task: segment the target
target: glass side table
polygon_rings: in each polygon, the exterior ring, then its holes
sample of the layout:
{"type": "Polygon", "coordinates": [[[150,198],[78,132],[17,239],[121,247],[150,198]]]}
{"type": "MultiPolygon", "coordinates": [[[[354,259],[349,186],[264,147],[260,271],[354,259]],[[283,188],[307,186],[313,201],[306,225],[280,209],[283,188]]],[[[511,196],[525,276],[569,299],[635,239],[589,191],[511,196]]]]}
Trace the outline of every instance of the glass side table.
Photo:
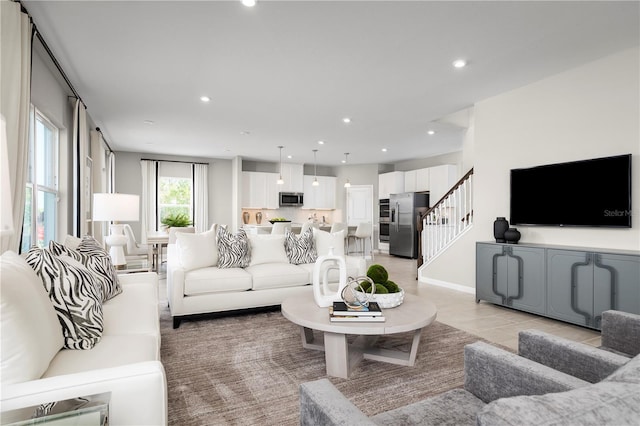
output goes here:
{"type": "Polygon", "coordinates": [[[117,274],[126,274],[140,272],[147,272],[151,271],[151,264],[148,260],[144,259],[133,259],[131,260],[127,260],[127,264],[120,269],[116,269],[117,274]]]}
{"type": "Polygon", "coordinates": [[[4,426],[28,426],[35,425],[58,426],[108,426],[109,404],[111,392],[86,396],[43,404],[35,406],[2,412],[0,416],[1,419],[0,424],[4,426]]]}

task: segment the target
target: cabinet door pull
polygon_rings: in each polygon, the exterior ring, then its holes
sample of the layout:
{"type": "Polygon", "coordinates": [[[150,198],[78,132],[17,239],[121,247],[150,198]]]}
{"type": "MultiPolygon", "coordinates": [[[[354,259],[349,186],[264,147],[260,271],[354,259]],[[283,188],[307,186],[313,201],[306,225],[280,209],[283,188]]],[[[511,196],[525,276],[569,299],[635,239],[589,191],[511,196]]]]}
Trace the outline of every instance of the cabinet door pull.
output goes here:
{"type": "Polygon", "coordinates": [[[507,297],[506,294],[499,293],[497,286],[497,264],[498,258],[506,255],[507,248],[503,246],[502,253],[497,253],[493,255],[493,264],[492,290],[494,294],[501,297],[501,303],[505,306],[507,297]]]}
{"type": "MultiPolygon", "coordinates": [[[[618,286],[617,271],[611,266],[602,264],[601,259],[601,255],[597,254],[593,254],[594,260],[594,266],[609,271],[610,275],[610,309],[615,310],[617,309],[617,302],[616,304],[618,286]]],[[[600,324],[602,317],[601,312],[599,315],[595,316],[594,321],[596,327],[600,328],[600,324]]]]}
{"type": "Polygon", "coordinates": [[[583,266],[587,266],[591,263],[592,257],[592,253],[586,253],[585,260],[584,262],[575,262],[571,267],[571,308],[576,314],[581,315],[585,318],[586,325],[591,325],[591,316],[588,312],[581,310],[578,306],[578,291],[577,287],[578,281],[577,271],[578,267],[583,266]]]}
{"type": "Polygon", "coordinates": [[[524,263],[522,257],[517,255],[513,255],[513,247],[508,247],[507,255],[517,260],[518,268],[518,291],[517,295],[507,297],[506,304],[511,307],[513,299],[514,300],[522,299],[524,291],[523,268],[524,263]]]}

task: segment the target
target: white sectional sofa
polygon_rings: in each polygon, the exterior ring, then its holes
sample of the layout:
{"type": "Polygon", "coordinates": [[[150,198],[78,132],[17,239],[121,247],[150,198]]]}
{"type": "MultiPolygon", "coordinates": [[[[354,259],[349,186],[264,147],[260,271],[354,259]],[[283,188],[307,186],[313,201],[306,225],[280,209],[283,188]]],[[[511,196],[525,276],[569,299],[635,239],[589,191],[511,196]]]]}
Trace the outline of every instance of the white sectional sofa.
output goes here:
{"type": "Polygon", "coordinates": [[[40,280],[22,257],[12,252],[6,252],[1,256],[0,279],[1,285],[2,385],[0,408],[2,412],[85,396],[110,392],[109,419],[111,425],[167,425],[167,387],[164,369],[160,361],[160,335],[158,305],[158,279],[156,273],[141,273],[118,276],[123,292],[102,304],[104,330],[101,339],[92,349],[82,350],[61,349],[63,338],[55,311],[40,280]]]}
{"type": "MultiPolygon", "coordinates": [[[[192,315],[280,305],[285,298],[303,293],[313,297],[312,286],[314,263],[291,264],[284,248],[284,235],[269,235],[257,234],[249,235],[251,260],[248,267],[240,268],[219,268],[217,264],[218,257],[215,232],[209,231],[208,233],[189,235],[179,234],[177,244],[170,244],[168,248],[167,267],[167,286],[169,303],[174,328],[179,327],[181,320],[192,315]]],[[[344,255],[344,231],[333,234],[315,230],[314,235],[315,247],[318,256],[327,255],[331,246],[337,255],[344,255]]],[[[366,260],[358,257],[345,256],[347,267],[347,276],[363,276],[366,272],[366,260]]],[[[338,271],[331,271],[329,275],[330,280],[337,280],[338,271]]]]}

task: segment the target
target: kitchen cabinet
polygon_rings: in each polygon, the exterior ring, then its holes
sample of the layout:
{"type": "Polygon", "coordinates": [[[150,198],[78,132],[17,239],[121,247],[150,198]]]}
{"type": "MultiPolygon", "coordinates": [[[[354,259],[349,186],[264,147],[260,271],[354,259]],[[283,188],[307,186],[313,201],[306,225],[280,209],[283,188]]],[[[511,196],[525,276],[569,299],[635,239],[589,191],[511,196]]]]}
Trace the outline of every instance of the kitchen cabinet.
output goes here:
{"type": "Polygon", "coordinates": [[[486,244],[478,243],[477,251],[476,298],[528,312],[544,315],[546,310],[545,283],[545,251],[541,248],[524,247],[508,244],[486,244]]]}
{"type": "Polygon", "coordinates": [[[280,190],[277,181],[279,174],[275,173],[257,172],[242,172],[242,207],[253,209],[275,209],[279,208],[278,193],[280,190]]]}
{"type": "Polygon", "coordinates": [[[405,192],[405,172],[398,171],[392,172],[381,174],[379,176],[378,188],[379,192],[379,199],[386,199],[390,198],[390,194],[396,194],[400,193],[405,192]]]}
{"type": "Polygon", "coordinates": [[[430,196],[429,198],[431,207],[436,204],[453,186],[457,181],[457,166],[453,165],[439,165],[441,166],[429,167],[429,189],[430,196]]]}
{"type": "Polygon", "coordinates": [[[423,169],[418,169],[404,172],[404,192],[422,192],[430,190],[430,168],[421,168],[423,169]]]}
{"type": "Polygon", "coordinates": [[[549,268],[547,278],[549,285],[548,302],[548,316],[573,323],[599,329],[601,325],[601,315],[603,311],[611,309],[640,314],[640,257],[632,256],[584,251],[552,249],[547,252],[549,268]]]}
{"type": "Polygon", "coordinates": [[[601,329],[601,315],[603,311],[611,309],[640,314],[640,252],[623,250],[592,249],[534,244],[505,244],[479,241],[476,245],[476,299],[486,301],[596,329],[601,329]]]}
{"type": "Polygon", "coordinates": [[[304,192],[303,175],[303,164],[282,163],[282,177],[284,181],[284,185],[279,185],[278,191],[285,192],[296,192],[300,193],[304,192]]]}
{"type": "Polygon", "coordinates": [[[313,186],[314,176],[306,175],[303,177],[304,197],[304,203],[302,208],[305,209],[331,210],[335,209],[336,186],[337,178],[335,177],[323,176],[316,176],[319,183],[319,186],[313,186]]]}

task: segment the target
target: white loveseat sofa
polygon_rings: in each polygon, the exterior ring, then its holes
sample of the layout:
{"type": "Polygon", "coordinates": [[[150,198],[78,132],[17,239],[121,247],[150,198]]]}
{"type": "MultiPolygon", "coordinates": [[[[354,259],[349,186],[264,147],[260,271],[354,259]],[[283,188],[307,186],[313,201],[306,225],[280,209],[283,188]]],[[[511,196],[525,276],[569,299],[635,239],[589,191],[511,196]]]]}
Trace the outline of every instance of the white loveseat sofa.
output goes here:
{"type": "MultiPolygon", "coordinates": [[[[169,244],[167,260],[167,287],[170,310],[173,318],[173,327],[177,328],[186,316],[280,305],[287,297],[303,293],[313,297],[312,287],[314,263],[291,264],[284,248],[285,235],[272,235],[254,234],[249,236],[251,261],[246,268],[219,268],[217,264],[218,256],[214,230],[199,234],[179,234],[177,244],[169,244]]],[[[315,229],[314,234],[315,248],[318,256],[328,255],[330,247],[338,255],[344,255],[344,230],[333,234],[315,229]]],[[[355,277],[365,275],[366,271],[366,260],[358,257],[345,256],[347,267],[347,276],[355,277]]],[[[329,280],[337,281],[338,271],[334,270],[329,273],[329,280]]]]}
{"type": "Polygon", "coordinates": [[[111,425],[165,425],[167,421],[167,387],[164,369],[160,361],[160,337],[158,303],[158,281],[156,273],[143,273],[118,276],[123,292],[102,304],[104,327],[101,340],[90,350],[62,349],[62,332],[53,307],[40,279],[21,256],[9,251],[0,257],[2,365],[2,384],[0,407],[2,412],[85,396],[110,392],[109,419],[111,425]]]}

